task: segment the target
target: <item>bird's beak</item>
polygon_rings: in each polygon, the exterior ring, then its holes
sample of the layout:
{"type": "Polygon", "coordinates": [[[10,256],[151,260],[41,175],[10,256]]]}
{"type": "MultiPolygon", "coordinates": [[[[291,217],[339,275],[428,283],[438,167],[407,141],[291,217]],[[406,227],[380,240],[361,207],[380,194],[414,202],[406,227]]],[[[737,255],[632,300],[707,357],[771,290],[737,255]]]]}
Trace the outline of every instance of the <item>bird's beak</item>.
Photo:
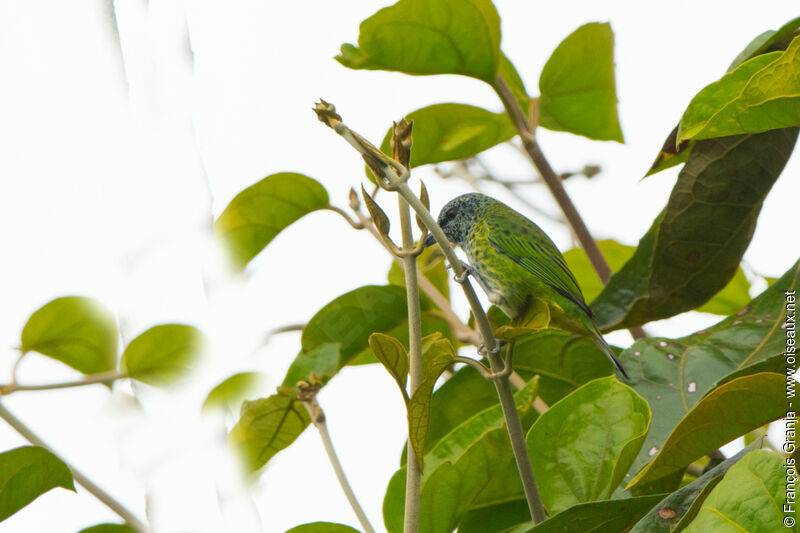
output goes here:
{"type": "Polygon", "coordinates": [[[435,237],[431,234],[429,233],[424,241],[424,245],[423,248],[427,248],[435,244],[436,244],[436,242],[435,237]]]}

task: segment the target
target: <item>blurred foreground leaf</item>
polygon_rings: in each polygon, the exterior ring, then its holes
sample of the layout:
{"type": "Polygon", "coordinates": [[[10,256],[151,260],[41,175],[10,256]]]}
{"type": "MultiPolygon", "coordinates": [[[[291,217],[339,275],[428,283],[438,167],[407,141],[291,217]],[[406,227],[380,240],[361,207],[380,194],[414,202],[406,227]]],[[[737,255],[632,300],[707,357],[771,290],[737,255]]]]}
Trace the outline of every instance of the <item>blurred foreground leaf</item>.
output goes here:
{"type": "Polygon", "coordinates": [[[205,337],[196,327],[180,324],[166,324],[152,327],[132,340],[123,352],[121,363],[122,370],[133,378],[152,385],[165,385],[180,379],[193,370],[195,363],[205,348],[205,337]]]}

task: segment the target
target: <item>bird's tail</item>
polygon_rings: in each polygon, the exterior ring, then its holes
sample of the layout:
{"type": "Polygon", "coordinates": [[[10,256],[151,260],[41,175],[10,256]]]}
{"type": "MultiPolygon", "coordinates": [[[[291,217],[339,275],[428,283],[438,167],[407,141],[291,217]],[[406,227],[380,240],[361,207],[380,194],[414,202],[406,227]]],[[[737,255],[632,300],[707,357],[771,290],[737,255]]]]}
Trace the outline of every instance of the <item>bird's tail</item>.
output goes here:
{"type": "Polygon", "coordinates": [[[630,378],[621,363],[617,358],[613,350],[606,342],[600,333],[595,328],[592,332],[592,338],[595,343],[607,356],[626,381],[630,381],[630,378]]]}

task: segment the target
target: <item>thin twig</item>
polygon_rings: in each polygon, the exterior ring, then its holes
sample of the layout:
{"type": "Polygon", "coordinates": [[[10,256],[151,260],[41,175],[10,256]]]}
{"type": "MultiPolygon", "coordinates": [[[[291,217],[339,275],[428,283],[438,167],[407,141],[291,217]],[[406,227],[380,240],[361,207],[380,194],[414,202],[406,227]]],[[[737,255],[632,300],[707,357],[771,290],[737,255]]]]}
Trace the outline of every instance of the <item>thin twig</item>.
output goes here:
{"type": "Polygon", "coordinates": [[[342,209],[336,206],[330,204],[326,206],[325,205],[324,209],[329,210],[335,212],[339,214],[355,229],[363,229],[363,223],[351,219],[349,215],[342,209]]]}
{"type": "MultiPolygon", "coordinates": [[[[64,461],[72,473],[75,480],[89,492],[118,515],[130,526],[141,533],[146,533],[148,529],[144,522],[138,518],[122,504],[89,479],[82,473],[73,466],[64,461]]],[[[10,412],[0,402],[0,417],[28,441],[35,445],[45,449],[58,456],[59,455],[21,421],[10,412]]]]}
{"type": "Polygon", "coordinates": [[[115,370],[103,373],[89,375],[81,379],[77,380],[47,384],[24,385],[20,384],[15,381],[6,385],[0,385],[0,396],[7,395],[19,391],[35,391],[59,389],[85,386],[95,384],[108,384],[128,376],[115,370]]]}
{"type": "Polygon", "coordinates": [[[342,490],[361,525],[365,533],[375,533],[349,482],[334,447],[327,427],[325,415],[316,398],[312,396],[309,400],[302,402],[308,411],[312,422],[318,431],[329,460],[334,470],[342,490]]]}

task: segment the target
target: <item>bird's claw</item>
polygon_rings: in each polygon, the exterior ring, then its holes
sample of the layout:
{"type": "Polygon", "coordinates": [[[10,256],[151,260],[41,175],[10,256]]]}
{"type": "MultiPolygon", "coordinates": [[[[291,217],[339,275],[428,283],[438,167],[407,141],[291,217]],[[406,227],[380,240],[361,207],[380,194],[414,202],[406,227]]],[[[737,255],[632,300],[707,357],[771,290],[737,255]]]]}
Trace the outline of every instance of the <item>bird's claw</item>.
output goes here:
{"type": "Polygon", "coordinates": [[[494,340],[495,347],[491,350],[487,350],[485,343],[481,343],[478,348],[478,353],[485,356],[490,354],[494,355],[499,354],[506,342],[499,339],[494,340]]]}
{"type": "Polygon", "coordinates": [[[461,264],[463,271],[460,275],[455,275],[453,279],[458,283],[463,284],[467,279],[471,275],[475,276],[476,272],[474,268],[467,264],[462,261],[461,264]]]}

